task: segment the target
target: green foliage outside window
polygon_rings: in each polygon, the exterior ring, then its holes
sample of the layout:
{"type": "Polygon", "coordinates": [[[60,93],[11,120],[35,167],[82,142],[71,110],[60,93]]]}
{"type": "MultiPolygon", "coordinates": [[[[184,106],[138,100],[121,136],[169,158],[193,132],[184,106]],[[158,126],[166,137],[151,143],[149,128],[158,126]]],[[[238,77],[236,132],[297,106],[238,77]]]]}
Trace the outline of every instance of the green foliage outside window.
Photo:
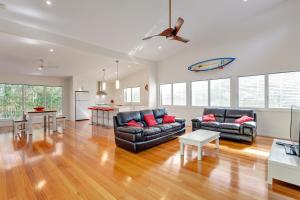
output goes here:
{"type": "Polygon", "coordinates": [[[0,118],[4,118],[4,119],[17,117],[21,117],[23,113],[22,89],[23,85],[19,85],[0,84],[0,118]]]}
{"type": "Polygon", "coordinates": [[[23,111],[25,112],[32,111],[34,107],[41,106],[45,107],[49,110],[56,110],[58,114],[62,114],[62,104],[63,88],[61,87],[38,86],[26,85],[2,84],[0,85],[0,119],[13,119],[22,117],[23,111]]]}

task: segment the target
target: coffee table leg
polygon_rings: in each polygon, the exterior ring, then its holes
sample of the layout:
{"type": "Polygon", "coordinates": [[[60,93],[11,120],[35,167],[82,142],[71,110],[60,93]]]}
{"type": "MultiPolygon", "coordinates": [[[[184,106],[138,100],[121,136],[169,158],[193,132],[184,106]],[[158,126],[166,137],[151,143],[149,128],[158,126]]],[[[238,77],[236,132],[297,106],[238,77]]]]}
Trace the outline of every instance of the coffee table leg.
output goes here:
{"type": "Polygon", "coordinates": [[[184,146],[185,146],[183,142],[181,142],[180,145],[180,155],[184,155],[184,146]]]}
{"type": "Polygon", "coordinates": [[[202,146],[199,145],[198,148],[198,160],[202,160],[202,146]]]}
{"type": "Polygon", "coordinates": [[[216,140],[216,148],[219,149],[219,136],[216,140]]]}

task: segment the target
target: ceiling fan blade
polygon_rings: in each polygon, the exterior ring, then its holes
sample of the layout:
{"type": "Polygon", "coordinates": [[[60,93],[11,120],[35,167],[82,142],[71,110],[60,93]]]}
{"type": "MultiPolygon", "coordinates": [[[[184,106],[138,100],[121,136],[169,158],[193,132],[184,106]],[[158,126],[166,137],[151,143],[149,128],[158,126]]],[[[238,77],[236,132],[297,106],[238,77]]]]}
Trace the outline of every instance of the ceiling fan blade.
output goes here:
{"type": "Polygon", "coordinates": [[[167,36],[165,37],[170,36],[171,36],[173,31],[175,30],[172,28],[167,28],[167,29],[163,31],[159,34],[151,36],[150,36],[143,38],[143,40],[147,40],[153,38],[153,37],[162,36],[167,36]]]}
{"type": "Polygon", "coordinates": [[[176,35],[178,33],[184,22],[184,19],[180,17],[179,17],[174,28],[174,35],[176,35]]]}
{"type": "Polygon", "coordinates": [[[152,35],[154,36],[149,36],[142,39],[143,40],[147,40],[157,36],[160,36],[158,35],[152,35]]]}
{"type": "Polygon", "coordinates": [[[174,30],[173,28],[167,28],[167,29],[160,33],[159,36],[167,36],[165,37],[170,36],[171,36],[174,30]]]}
{"type": "Polygon", "coordinates": [[[180,41],[185,43],[189,42],[189,40],[181,37],[179,36],[174,35],[176,36],[174,36],[169,39],[174,40],[180,41]]]}

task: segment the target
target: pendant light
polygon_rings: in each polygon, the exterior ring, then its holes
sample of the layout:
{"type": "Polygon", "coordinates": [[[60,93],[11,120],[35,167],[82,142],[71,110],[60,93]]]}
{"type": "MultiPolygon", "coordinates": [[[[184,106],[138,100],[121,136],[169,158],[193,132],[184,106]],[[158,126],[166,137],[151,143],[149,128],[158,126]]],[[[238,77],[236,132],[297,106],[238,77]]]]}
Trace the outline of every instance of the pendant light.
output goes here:
{"type": "Polygon", "coordinates": [[[105,76],[105,69],[101,70],[103,71],[103,77],[102,81],[98,81],[97,84],[97,90],[96,95],[99,96],[105,97],[107,94],[104,90],[106,89],[105,76]]]}
{"type": "Polygon", "coordinates": [[[120,83],[118,75],[119,71],[118,73],[118,66],[119,62],[120,61],[116,60],[117,66],[117,74],[116,85],[116,89],[119,89],[120,87],[120,83]]]}
{"type": "Polygon", "coordinates": [[[106,86],[105,77],[105,69],[103,69],[103,79],[102,86],[102,90],[106,90],[106,86]]]}

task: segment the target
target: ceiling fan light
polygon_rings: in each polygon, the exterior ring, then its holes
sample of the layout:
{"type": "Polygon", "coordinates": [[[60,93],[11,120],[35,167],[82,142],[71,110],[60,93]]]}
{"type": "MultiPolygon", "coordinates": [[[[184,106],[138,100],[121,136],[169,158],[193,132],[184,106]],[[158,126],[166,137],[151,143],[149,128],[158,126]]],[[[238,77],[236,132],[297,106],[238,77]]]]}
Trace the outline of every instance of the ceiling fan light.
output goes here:
{"type": "Polygon", "coordinates": [[[116,83],[116,89],[120,89],[120,82],[117,78],[116,83]]]}

